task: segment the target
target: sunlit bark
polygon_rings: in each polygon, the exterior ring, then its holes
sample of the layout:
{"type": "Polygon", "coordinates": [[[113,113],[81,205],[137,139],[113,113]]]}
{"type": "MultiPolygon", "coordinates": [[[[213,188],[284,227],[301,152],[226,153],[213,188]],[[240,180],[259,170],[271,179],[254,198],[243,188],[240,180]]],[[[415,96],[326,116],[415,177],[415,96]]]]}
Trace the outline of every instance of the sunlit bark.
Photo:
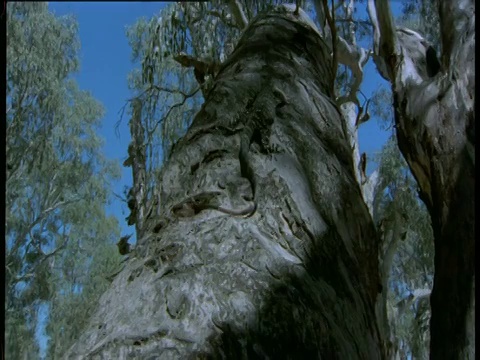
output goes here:
{"type": "Polygon", "coordinates": [[[374,309],[381,289],[378,265],[378,237],[355,175],[355,166],[347,126],[332,99],[334,75],[330,48],[301,12],[298,17],[282,6],[275,11],[257,18],[246,29],[234,52],[222,66],[204,105],[185,136],[175,146],[163,169],[161,180],[161,216],[146,219],[147,234],[101,302],[86,331],[69,353],[67,358],[191,358],[272,358],[382,359],[385,352],[374,309]],[[231,215],[249,207],[256,203],[256,212],[231,215]]]}

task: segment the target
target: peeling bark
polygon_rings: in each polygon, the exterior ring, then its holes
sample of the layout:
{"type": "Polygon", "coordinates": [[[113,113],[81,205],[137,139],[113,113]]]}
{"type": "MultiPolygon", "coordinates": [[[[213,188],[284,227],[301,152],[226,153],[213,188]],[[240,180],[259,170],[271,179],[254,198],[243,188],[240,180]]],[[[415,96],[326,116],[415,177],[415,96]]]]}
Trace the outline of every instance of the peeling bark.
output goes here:
{"type": "Polygon", "coordinates": [[[124,162],[124,166],[132,166],[133,187],[129,191],[127,199],[129,208],[131,212],[127,219],[128,225],[135,225],[137,238],[142,238],[144,234],[144,222],[146,213],[145,194],[146,172],[146,159],[144,139],[145,135],[145,131],[142,124],[141,101],[137,99],[133,102],[132,113],[132,117],[129,124],[132,140],[128,148],[128,159],[124,162]]]}
{"type": "Polygon", "coordinates": [[[462,0],[458,1],[439,1],[439,5],[442,33],[442,66],[437,74],[433,76],[427,60],[429,45],[419,34],[407,29],[394,29],[387,1],[370,1],[369,8],[376,29],[375,46],[379,69],[386,67],[384,74],[391,80],[394,97],[395,118],[399,146],[420,188],[420,197],[425,203],[431,216],[435,242],[435,274],[431,300],[431,359],[465,359],[474,357],[474,319],[475,243],[474,236],[475,138],[474,134],[475,42],[475,6],[473,1],[462,0]]]}
{"type": "Polygon", "coordinates": [[[99,307],[88,328],[68,354],[66,358],[146,358],[165,359],[210,358],[216,359],[271,358],[382,359],[385,353],[383,339],[376,322],[375,307],[379,294],[378,237],[355,175],[355,166],[346,125],[332,98],[334,75],[329,47],[300,11],[299,17],[293,15],[293,9],[282,6],[269,14],[258,16],[246,29],[234,52],[220,69],[213,87],[187,133],[175,146],[161,173],[161,216],[146,219],[146,234],[135,256],[130,259],[101,299],[99,307]],[[257,203],[256,213],[247,218],[225,214],[216,208],[242,209],[253,201],[257,203]],[[254,181],[240,169],[241,143],[249,143],[248,156],[254,181]],[[194,203],[184,200],[195,197],[194,203]]]}

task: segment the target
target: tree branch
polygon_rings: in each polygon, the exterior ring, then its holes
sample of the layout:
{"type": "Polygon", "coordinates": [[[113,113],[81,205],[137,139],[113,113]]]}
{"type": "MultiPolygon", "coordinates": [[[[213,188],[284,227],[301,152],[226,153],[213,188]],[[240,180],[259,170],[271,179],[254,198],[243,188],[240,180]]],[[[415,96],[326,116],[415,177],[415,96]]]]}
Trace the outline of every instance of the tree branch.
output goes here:
{"type": "Polygon", "coordinates": [[[242,30],[246,28],[248,24],[248,20],[247,19],[240,3],[238,0],[229,0],[228,3],[229,6],[236,23],[237,27],[242,30]]]}
{"type": "Polygon", "coordinates": [[[173,109],[182,106],[188,98],[192,97],[200,90],[200,86],[190,94],[187,94],[183,96],[183,100],[182,101],[171,106],[164,117],[157,122],[152,130],[150,131],[147,130],[148,134],[150,138],[154,133],[159,124],[160,124],[166,120],[170,114],[173,109]]]}
{"type": "Polygon", "coordinates": [[[337,47],[338,61],[351,69],[354,79],[350,86],[350,92],[346,95],[338,98],[337,103],[339,106],[347,102],[352,101],[359,106],[358,99],[356,98],[356,94],[363,80],[363,68],[368,61],[371,52],[360,47],[359,47],[348,44],[342,37],[338,37],[337,47]]]}
{"type": "Polygon", "coordinates": [[[394,70],[396,66],[396,61],[395,52],[397,41],[396,32],[389,5],[387,0],[368,0],[367,9],[374,28],[374,60],[381,75],[387,79],[395,79],[394,70]],[[388,66],[383,62],[385,61],[389,62],[388,66]]]}
{"type": "Polygon", "coordinates": [[[239,27],[236,23],[232,22],[231,15],[229,14],[224,14],[222,10],[222,13],[218,12],[220,11],[215,10],[211,10],[207,11],[207,15],[208,14],[215,17],[219,19],[225,24],[228,26],[232,27],[239,28],[239,27]]]}
{"type": "Polygon", "coordinates": [[[338,39],[335,23],[335,16],[334,1],[332,0],[332,12],[331,14],[328,8],[328,0],[323,0],[323,8],[325,16],[330,28],[331,40],[332,44],[333,62],[333,70],[335,75],[337,73],[338,61],[337,47],[338,39]]]}

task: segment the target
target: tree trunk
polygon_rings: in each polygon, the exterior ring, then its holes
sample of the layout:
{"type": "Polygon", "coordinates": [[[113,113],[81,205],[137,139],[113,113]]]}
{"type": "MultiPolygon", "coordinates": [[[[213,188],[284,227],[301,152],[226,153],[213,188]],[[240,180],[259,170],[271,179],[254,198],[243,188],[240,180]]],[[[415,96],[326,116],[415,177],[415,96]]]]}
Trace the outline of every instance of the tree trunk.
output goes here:
{"type": "Polygon", "coordinates": [[[280,7],[269,14],[259,16],[249,25],[231,57],[223,64],[204,105],[184,138],[176,144],[162,171],[161,218],[146,219],[146,234],[139,247],[102,298],[99,307],[84,334],[70,350],[66,358],[161,359],[214,358],[234,359],[267,358],[381,359],[385,356],[383,337],[377,326],[375,306],[381,287],[378,265],[378,237],[355,175],[355,166],[344,121],[331,99],[334,78],[330,48],[303,17],[280,7]]]}
{"type": "Polygon", "coordinates": [[[407,29],[395,29],[386,1],[375,1],[379,20],[376,25],[379,41],[376,45],[377,53],[381,58],[380,68],[386,67],[393,91],[397,134],[399,146],[420,188],[420,197],[425,203],[431,216],[435,242],[435,269],[434,284],[431,297],[431,359],[473,359],[475,351],[475,322],[474,318],[475,286],[474,194],[475,182],[475,116],[474,109],[475,69],[475,3],[471,0],[439,1],[442,38],[442,63],[440,67],[427,43],[417,34],[407,29]]]}
{"type": "Polygon", "coordinates": [[[129,123],[130,131],[132,139],[128,149],[129,156],[123,165],[132,167],[132,172],[133,186],[130,190],[127,197],[128,206],[131,212],[127,219],[128,225],[135,225],[137,239],[144,237],[144,225],[146,210],[145,212],[146,201],[145,203],[146,164],[145,143],[144,145],[145,132],[142,123],[142,105],[141,100],[136,99],[133,103],[132,110],[132,117],[129,123]]]}

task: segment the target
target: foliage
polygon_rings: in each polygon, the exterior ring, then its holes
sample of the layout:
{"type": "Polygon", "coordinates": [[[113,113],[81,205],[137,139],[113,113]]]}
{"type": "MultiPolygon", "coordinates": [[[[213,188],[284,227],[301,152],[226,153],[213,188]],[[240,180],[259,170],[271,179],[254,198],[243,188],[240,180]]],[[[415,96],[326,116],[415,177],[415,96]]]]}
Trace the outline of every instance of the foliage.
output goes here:
{"type": "Polygon", "coordinates": [[[384,130],[391,130],[394,125],[393,102],[392,96],[391,89],[387,89],[385,86],[381,86],[376,90],[375,90],[371,98],[371,104],[370,109],[373,116],[378,120],[380,128],[384,130]]]}
{"type": "MultiPolygon", "coordinates": [[[[433,236],[430,217],[423,203],[418,199],[416,182],[413,178],[404,159],[399,152],[395,133],[391,90],[381,86],[373,95],[371,109],[374,116],[379,119],[381,128],[392,131],[392,136],[378,157],[380,177],[382,181],[376,194],[375,218],[378,222],[382,219],[400,219],[403,230],[400,235],[400,239],[391,239],[396,249],[389,275],[388,307],[391,326],[402,358],[410,356],[421,359],[427,357],[429,346],[429,327],[430,308],[427,295],[418,297],[413,295],[423,290],[428,291],[432,288],[434,268],[433,263],[433,236]]],[[[431,2],[408,1],[404,2],[404,16],[396,21],[401,26],[409,27],[423,34],[434,44],[438,43],[438,16],[431,2]],[[421,12],[425,15],[426,10],[430,16],[416,16],[421,12]]],[[[386,242],[384,246],[384,253],[391,244],[386,242]]],[[[391,231],[392,221],[387,226],[391,231]]]]}
{"type": "Polygon", "coordinates": [[[403,15],[400,20],[400,24],[418,32],[428,40],[435,48],[440,42],[440,25],[438,11],[437,12],[438,4],[438,0],[404,0],[403,5],[403,15]]]}
{"type": "MultiPolygon", "coordinates": [[[[231,53],[241,33],[233,22],[228,4],[216,1],[211,2],[181,3],[169,4],[157,15],[148,20],[143,18],[127,29],[127,35],[132,51],[132,60],[137,63],[141,62],[141,69],[137,69],[129,75],[129,84],[136,98],[140,98],[143,104],[143,119],[147,142],[151,156],[151,164],[158,164],[160,159],[165,158],[159,153],[168,154],[170,148],[184,133],[203,101],[198,90],[198,84],[194,78],[192,68],[182,66],[173,58],[178,54],[188,54],[208,63],[221,63],[231,53]]],[[[249,21],[259,12],[266,11],[273,6],[286,1],[257,1],[247,0],[241,2],[249,21]]]]}
{"type": "MultiPolygon", "coordinates": [[[[214,1],[207,3],[196,3],[172,4],[157,17],[153,17],[149,24],[144,20],[138,22],[129,32],[134,58],[143,60],[142,71],[138,70],[135,75],[137,80],[135,89],[140,90],[145,80],[148,86],[154,85],[175,91],[181,82],[182,76],[167,84],[168,74],[182,69],[173,59],[176,54],[187,53],[199,59],[221,63],[231,52],[241,33],[235,25],[228,5],[214,1]],[[149,67],[154,68],[153,77],[149,67]]],[[[403,299],[408,292],[420,288],[431,288],[433,269],[433,246],[430,220],[423,204],[419,202],[416,192],[416,184],[398,150],[393,136],[379,157],[382,183],[378,186],[379,191],[376,195],[375,217],[378,222],[382,219],[395,219],[399,213],[402,224],[406,229],[402,234],[403,238],[393,259],[390,277],[390,302],[394,305],[403,299]]],[[[393,319],[397,326],[397,335],[405,353],[421,353],[426,347],[417,340],[424,338],[425,330],[416,319],[422,318],[425,310],[418,301],[402,319],[393,319]]],[[[339,35],[354,44],[371,36],[371,28],[368,20],[362,19],[354,12],[349,14],[346,6],[336,6],[337,30],[339,35]]],[[[391,91],[381,87],[372,98],[371,112],[382,120],[382,128],[392,130],[393,118],[391,91]]],[[[181,112],[186,109],[179,106],[177,115],[170,118],[162,117],[163,129],[171,129],[159,135],[165,140],[175,141],[176,135],[173,129],[185,129],[188,124],[179,121],[181,112]]],[[[240,1],[247,19],[251,20],[258,12],[267,11],[269,7],[280,2],[270,2],[240,1]]],[[[351,71],[340,65],[337,75],[336,88],[339,95],[348,93],[352,77],[351,71]]],[[[431,23],[422,22],[417,28],[421,31],[427,29],[434,39],[434,16],[431,23]]],[[[164,104],[168,110],[167,101],[156,101],[160,104],[164,104]]],[[[423,9],[431,10],[430,5],[423,4],[423,9]]],[[[306,8],[312,8],[309,1],[306,8]]],[[[189,81],[194,81],[190,74],[189,81]]]]}
{"type": "Polygon", "coordinates": [[[376,193],[374,216],[377,222],[383,221],[388,224],[387,229],[392,230],[394,221],[400,221],[403,230],[398,234],[399,238],[389,239],[384,244],[384,253],[393,241],[396,250],[389,274],[389,298],[390,320],[402,354],[406,356],[410,354],[421,359],[421,354],[428,353],[428,330],[429,309],[428,300],[424,297],[413,298],[413,295],[420,289],[432,289],[434,267],[433,262],[433,236],[430,218],[425,206],[418,198],[416,191],[416,183],[398,149],[395,136],[392,136],[384,147],[378,159],[381,182],[377,188],[383,190],[376,193]]]}
{"type": "MultiPolygon", "coordinates": [[[[389,280],[391,310],[395,305],[395,311],[390,314],[395,317],[393,321],[400,352],[405,358],[409,355],[415,358],[427,358],[429,346],[429,326],[430,308],[427,296],[414,296],[415,293],[432,289],[434,267],[433,263],[434,255],[433,236],[430,217],[423,203],[419,201],[416,192],[416,185],[406,164],[398,149],[394,135],[386,145],[379,160],[381,177],[387,186],[388,190],[379,195],[379,212],[384,217],[391,217],[394,211],[404,215],[405,236],[398,246],[393,262],[389,280]]],[[[403,16],[397,20],[398,25],[407,27],[420,33],[433,45],[438,48],[440,29],[437,8],[437,1],[407,0],[403,4],[403,16]]],[[[378,117],[385,119],[393,119],[393,113],[391,91],[381,88],[374,96],[372,110],[378,117]]],[[[387,120],[384,124],[389,127],[394,123],[387,120]]]]}
{"type": "MultiPolygon", "coordinates": [[[[176,19],[175,3],[165,7],[158,17],[152,17],[149,21],[143,18],[138,20],[135,24],[127,28],[127,35],[132,51],[132,61],[136,64],[141,63],[141,67],[133,70],[128,76],[129,86],[134,95],[134,99],[140,100],[142,104],[141,121],[145,137],[138,142],[145,144],[146,174],[147,193],[145,199],[152,199],[157,177],[164,159],[168,154],[172,146],[184,133],[200,106],[201,98],[199,94],[199,89],[190,70],[179,67],[172,57],[165,44],[162,48],[157,45],[160,37],[170,46],[177,46],[170,34],[175,30],[168,26],[164,28],[159,25],[164,21],[168,24],[176,19]]],[[[131,115],[133,111],[133,101],[129,109],[131,115]]],[[[132,134],[132,141],[139,141],[133,139],[137,134],[132,134]]]]}
{"type": "Polygon", "coordinates": [[[6,158],[7,163],[6,220],[6,273],[7,353],[13,358],[15,353],[25,353],[27,341],[33,342],[35,329],[39,326],[37,311],[40,305],[48,303],[67,288],[82,286],[90,279],[74,276],[75,269],[81,267],[83,277],[89,273],[91,260],[97,246],[113,239],[118,233],[118,225],[114,219],[105,214],[109,182],[120,175],[118,166],[101,155],[102,141],[97,134],[104,108],[87,92],[79,90],[70,75],[79,69],[78,53],[77,22],[71,17],[56,17],[48,11],[46,3],[14,3],[7,4],[7,117],[6,158]],[[15,343],[14,339],[21,334],[22,344],[15,343]]]}
{"type": "MultiPolygon", "coordinates": [[[[167,6],[157,15],[148,20],[143,17],[127,29],[127,35],[132,51],[132,61],[141,66],[129,74],[129,83],[134,96],[142,102],[142,124],[145,131],[144,141],[145,145],[147,199],[152,197],[157,177],[164,159],[169,155],[171,147],[185,132],[203,101],[198,83],[195,78],[191,67],[182,67],[175,59],[175,55],[188,54],[207,63],[221,63],[231,53],[241,33],[233,21],[228,4],[214,0],[213,2],[183,3],[174,3],[167,6]]],[[[271,7],[285,1],[255,1],[247,0],[241,2],[249,21],[259,12],[268,11],[271,7]]]]}
{"type": "Polygon", "coordinates": [[[33,306],[26,311],[22,311],[22,309],[10,307],[5,309],[5,354],[7,354],[8,358],[17,359],[21,359],[23,355],[27,358],[35,358],[38,353],[38,346],[35,340],[33,332],[28,323],[28,320],[35,316],[35,307],[33,306]]]}
{"type": "MultiPolygon", "coordinates": [[[[181,66],[176,58],[177,55],[188,54],[201,61],[211,64],[221,63],[233,51],[234,45],[241,34],[240,30],[233,21],[228,4],[214,0],[213,2],[183,3],[174,3],[167,6],[157,15],[148,20],[144,18],[140,19],[133,25],[127,28],[127,35],[132,51],[132,61],[140,66],[129,75],[129,85],[135,100],[142,102],[141,121],[145,139],[136,139],[137,134],[132,134],[132,142],[145,144],[146,173],[145,178],[147,193],[144,198],[148,203],[152,200],[157,184],[157,179],[163,160],[167,158],[173,145],[185,132],[203,101],[198,83],[192,67],[181,66]]],[[[241,3],[249,20],[259,12],[266,11],[282,1],[254,1],[248,0],[241,3]]],[[[207,75],[202,91],[207,91],[212,76],[207,75]]],[[[131,101],[129,111],[133,113],[133,101],[131,101]]]]}
{"type": "Polygon", "coordinates": [[[72,262],[70,253],[75,253],[75,249],[67,249],[64,257],[58,262],[63,271],[57,273],[54,282],[61,285],[62,291],[57,292],[51,299],[51,308],[47,330],[50,337],[48,352],[50,358],[61,358],[64,353],[80,335],[87,323],[89,317],[84,314],[92,314],[97,304],[99,296],[107,289],[110,284],[108,277],[119,267],[120,259],[116,248],[107,243],[98,244],[97,249],[88,263],[78,263],[72,262]],[[68,271],[69,276],[64,278],[63,274],[68,271]],[[71,282],[71,278],[76,278],[76,283],[71,282]]]}
{"type": "MultiPolygon", "coordinates": [[[[186,75],[193,87],[195,81],[188,71],[184,71],[173,59],[176,54],[187,53],[199,59],[221,63],[231,52],[241,33],[234,23],[230,8],[224,3],[213,1],[208,3],[187,3],[170,5],[158,16],[149,21],[142,20],[130,29],[129,35],[135,60],[142,59],[142,69],[131,76],[137,80],[132,88],[138,92],[154,85],[170,91],[163,91],[172,99],[175,91],[183,91],[176,102],[183,100],[189,92],[179,87],[186,75]]],[[[379,157],[381,182],[376,195],[375,217],[377,222],[383,219],[400,219],[405,229],[393,260],[390,276],[390,303],[393,309],[409,293],[419,288],[431,288],[433,269],[433,240],[429,217],[424,206],[418,199],[416,192],[416,183],[400,153],[394,137],[392,137],[379,157]]],[[[427,347],[424,343],[429,334],[424,327],[428,310],[424,301],[419,300],[412,304],[403,316],[393,319],[402,352],[419,356],[427,347]]],[[[404,7],[404,18],[397,21],[424,34],[433,44],[438,42],[438,17],[434,9],[434,2],[407,0],[404,7]]],[[[354,12],[349,15],[345,1],[343,6],[336,6],[337,30],[340,36],[354,44],[371,36],[370,21],[361,18],[354,12]]],[[[381,87],[373,96],[370,110],[381,122],[382,128],[394,131],[391,90],[381,87]]],[[[161,119],[163,132],[158,135],[163,141],[173,143],[188,125],[181,117],[182,111],[191,110],[189,116],[195,112],[193,107],[188,107],[186,101],[173,116],[155,116],[161,119]]],[[[257,13],[283,1],[240,1],[249,22],[257,13]]],[[[353,79],[351,71],[340,65],[337,75],[336,88],[338,95],[347,94],[353,79]]],[[[152,108],[157,110],[157,104],[165,105],[160,113],[165,114],[173,103],[144,91],[144,102],[151,105],[145,119],[153,118],[152,108]]],[[[311,2],[307,2],[306,7],[311,10],[311,2]]],[[[385,244],[385,252],[389,244],[385,244]]]]}

